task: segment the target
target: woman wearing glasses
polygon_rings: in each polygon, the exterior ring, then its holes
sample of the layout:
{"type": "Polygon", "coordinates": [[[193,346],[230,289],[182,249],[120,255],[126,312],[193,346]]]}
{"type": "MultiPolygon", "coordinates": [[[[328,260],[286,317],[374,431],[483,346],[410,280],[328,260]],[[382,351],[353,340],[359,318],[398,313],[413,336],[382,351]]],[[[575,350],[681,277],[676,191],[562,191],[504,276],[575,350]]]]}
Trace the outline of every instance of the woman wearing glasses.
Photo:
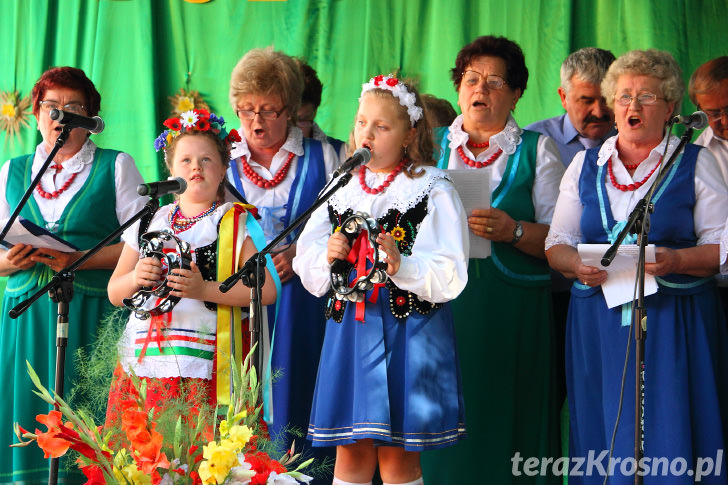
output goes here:
{"type": "MultiPolygon", "coordinates": [[[[32,393],[32,385],[26,371],[25,360],[30,361],[45,387],[54,388],[55,372],[57,304],[44,295],[17,319],[11,319],[6,313],[45,285],[54,274],[82,257],[83,251],[64,252],[18,244],[11,249],[0,251],[0,274],[9,276],[3,299],[3,311],[0,326],[0,364],[6,396],[0,403],[0,481],[38,483],[48,480],[49,464],[38,451],[27,448],[9,448],[13,421],[31,430],[36,416],[48,413],[48,405],[32,393]]],[[[135,214],[145,203],[135,190],[143,180],[132,158],[125,153],[98,148],[89,138],[90,131],[74,128],[20,213],[22,217],[50,231],[83,250],[88,250],[135,214]]],[[[82,70],[70,67],[56,67],[44,72],[32,90],[33,110],[42,139],[34,153],[11,159],[0,171],[0,220],[8,218],[54,147],[63,127],[49,116],[53,109],[91,117],[99,114],[101,98],[93,83],[82,70]]],[[[69,330],[66,357],[64,390],[67,396],[78,376],[73,362],[77,349],[93,344],[99,323],[106,311],[112,308],[106,293],[106,286],[120,254],[123,243],[117,241],[93,256],[75,273],[73,298],[69,310],[69,330]]],[[[61,462],[60,477],[66,477],[66,468],[61,462]]]]}
{"type": "MultiPolygon", "coordinates": [[[[232,71],[229,98],[240,121],[241,142],[233,150],[228,176],[237,191],[258,208],[266,240],[270,241],[314,203],[317,195],[338,163],[338,158],[331,145],[304,137],[295,123],[303,89],[303,77],[294,58],[270,48],[254,49],[245,54],[232,71]]],[[[273,434],[289,424],[302,430],[307,429],[311,403],[324,328],[324,301],[308,293],[292,270],[291,263],[296,251],[295,244],[280,246],[280,251],[272,256],[282,285],[272,358],[272,369],[281,373],[273,385],[273,434]]],[[[272,328],[274,310],[269,315],[272,328]]]]}
{"type": "MultiPolygon", "coordinates": [[[[442,150],[439,167],[451,169],[485,171],[489,179],[490,207],[473,210],[468,219],[471,238],[491,241],[491,257],[470,259],[467,287],[453,304],[463,380],[468,438],[453,448],[425,454],[423,460],[425,482],[442,484],[471,483],[474,463],[481,470],[487,470],[489,483],[509,483],[514,479],[511,460],[517,451],[523,456],[559,457],[559,405],[556,401],[550,301],[550,276],[544,253],[544,242],[557,196],[558,185],[564,170],[555,144],[547,137],[521,129],[511,114],[526,88],[528,74],[523,53],[517,44],[503,37],[483,36],[462,48],[451,71],[462,113],[449,127],[436,131],[436,140],[442,150]]],[[[537,477],[541,484],[550,480],[546,477],[537,477]]]]}
{"type": "MultiPolygon", "coordinates": [[[[656,181],[660,168],[676,150],[679,140],[669,134],[668,124],[678,110],[685,91],[680,69],[670,53],[654,50],[627,52],[611,65],[602,83],[602,93],[614,113],[619,134],[607,140],[601,148],[578,153],[565,173],[546,246],[550,265],[568,277],[578,279],[573,287],[567,326],[566,361],[570,422],[570,457],[586,457],[609,449],[620,401],[623,407],[612,456],[624,460],[634,456],[635,410],[634,341],[626,367],[626,383],[621,384],[630,337],[630,304],[608,308],[601,287],[608,277],[605,271],[583,263],[575,247],[580,243],[612,243],[635,207],[656,181]]],[[[645,263],[646,274],[656,276],[658,291],[646,297],[647,327],[645,353],[644,456],[683,462],[694,471],[702,458],[721,456],[728,436],[728,331],[717,299],[713,275],[717,273],[720,236],[728,213],[728,191],[716,161],[708,149],[689,144],[656,190],[648,242],[656,246],[656,263],[645,263]]],[[[653,483],[693,483],[693,477],[670,465],[653,483]]],[[[633,483],[634,467],[617,467],[610,483],[633,483]]],[[[724,465],[702,480],[706,483],[725,483],[727,475],[724,465]]],[[[602,483],[604,476],[569,477],[569,483],[602,483]]]]}

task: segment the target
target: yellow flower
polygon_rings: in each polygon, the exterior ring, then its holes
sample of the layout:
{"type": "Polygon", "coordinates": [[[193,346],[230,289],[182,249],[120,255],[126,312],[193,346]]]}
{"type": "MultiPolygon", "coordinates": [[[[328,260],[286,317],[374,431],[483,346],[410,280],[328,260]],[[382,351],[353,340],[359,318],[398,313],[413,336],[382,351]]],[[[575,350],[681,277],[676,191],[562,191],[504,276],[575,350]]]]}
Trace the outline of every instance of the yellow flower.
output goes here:
{"type": "Polygon", "coordinates": [[[177,104],[176,111],[181,112],[188,111],[194,109],[195,105],[194,103],[194,99],[186,96],[179,96],[177,104]]]}
{"type": "Polygon", "coordinates": [[[222,437],[227,437],[229,430],[229,426],[227,420],[221,420],[219,427],[220,435],[222,437]]]}
{"type": "Polygon", "coordinates": [[[234,425],[229,431],[230,440],[234,442],[237,446],[239,450],[244,448],[253,435],[252,430],[246,425],[234,425]]]}
{"type": "Polygon", "coordinates": [[[10,118],[15,118],[17,113],[15,105],[10,103],[4,103],[6,104],[2,104],[2,106],[0,109],[0,114],[5,117],[10,118]]]}
{"type": "Polygon", "coordinates": [[[395,226],[390,233],[395,240],[396,241],[402,241],[405,237],[406,233],[404,229],[400,226],[395,226]]]}
{"type": "Polygon", "coordinates": [[[120,469],[115,466],[113,468],[113,472],[115,477],[119,483],[128,483],[134,485],[152,485],[151,476],[142,472],[133,464],[129,464],[120,469]]]}
{"type": "Polygon", "coordinates": [[[199,470],[200,477],[205,484],[212,483],[223,484],[232,467],[240,465],[237,456],[235,445],[229,440],[223,440],[219,446],[216,442],[212,442],[203,447],[203,458],[207,461],[203,461],[200,465],[199,470]]]}

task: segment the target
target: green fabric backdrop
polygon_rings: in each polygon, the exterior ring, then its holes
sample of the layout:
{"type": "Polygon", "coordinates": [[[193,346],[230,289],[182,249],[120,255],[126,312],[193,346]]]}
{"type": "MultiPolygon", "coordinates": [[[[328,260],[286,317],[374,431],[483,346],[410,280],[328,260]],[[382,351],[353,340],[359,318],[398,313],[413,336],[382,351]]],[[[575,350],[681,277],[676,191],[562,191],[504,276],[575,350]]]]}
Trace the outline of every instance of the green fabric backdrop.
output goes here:
{"type": "MultiPolygon", "coordinates": [[[[106,130],[93,138],[100,146],[124,150],[134,157],[144,178],[151,181],[162,177],[160,159],[151,146],[170,110],[169,98],[183,86],[200,92],[213,110],[231,120],[233,128],[238,126],[227,98],[230,70],[249,48],[271,45],[292,55],[306,57],[326,86],[317,120],[329,134],[346,139],[356,108],[360,87],[370,76],[395,70],[420,81],[420,90],[457,101],[448,73],[461,46],[482,34],[505,35],[521,44],[531,74],[528,87],[514,114],[521,125],[563,112],[556,91],[559,84],[559,65],[569,52],[588,45],[611,49],[617,56],[631,49],[657,48],[671,51],[683,69],[685,81],[698,65],[711,58],[728,53],[727,4],[725,0],[582,0],[492,0],[484,1],[428,0],[299,0],[275,1],[217,0],[202,4],[171,0],[0,0],[0,91],[18,90],[26,96],[41,73],[50,66],[71,65],[84,69],[100,90],[106,130]]],[[[31,151],[40,139],[34,121],[11,141],[0,134],[0,162],[31,151]]],[[[687,99],[682,112],[689,113],[694,108],[687,99]]]]}

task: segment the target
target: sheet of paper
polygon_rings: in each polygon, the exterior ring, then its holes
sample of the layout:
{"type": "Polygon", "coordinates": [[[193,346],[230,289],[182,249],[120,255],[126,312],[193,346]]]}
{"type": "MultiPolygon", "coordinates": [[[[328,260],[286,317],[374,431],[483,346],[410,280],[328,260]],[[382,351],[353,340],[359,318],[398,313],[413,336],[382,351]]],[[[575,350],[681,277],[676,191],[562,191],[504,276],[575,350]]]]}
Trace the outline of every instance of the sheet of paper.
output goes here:
{"type": "MultiPolygon", "coordinates": [[[[16,244],[27,244],[37,248],[47,248],[65,252],[72,252],[80,249],[45,229],[19,216],[14,222],[4,239],[0,244],[5,247],[9,248],[16,244]]],[[[0,228],[4,228],[7,221],[7,219],[0,221],[0,228]]]]}
{"type": "MultiPolygon", "coordinates": [[[[452,179],[463,204],[467,214],[470,215],[474,209],[486,209],[490,208],[490,181],[489,172],[485,170],[446,170],[452,179]]],[[[470,252],[469,257],[484,259],[491,256],[491,241],[475,235],[469,231],[470,252]]]]}
{"type": "MultiPolygon", "coordinates": [[[[606,251],[610,248],[611,244],[578,244],[578,251],[583,263],[587,265],[597,267],[608,272],[608,280],[602,284],[602,289],[608,307],[611,308],[632,301],[635,294],[635,287],[639,246],[634,244],[620,246],[615,257],[610,265],[606,267],[601,265],[601,260],[606,251]]],[[[658,286],[654,276],[645,273],[645,297],[657,292],[658,286]]],[[[645,254],[646,262],[655,262],[655,247],[652,243],[646,247],[645,254]]]]}

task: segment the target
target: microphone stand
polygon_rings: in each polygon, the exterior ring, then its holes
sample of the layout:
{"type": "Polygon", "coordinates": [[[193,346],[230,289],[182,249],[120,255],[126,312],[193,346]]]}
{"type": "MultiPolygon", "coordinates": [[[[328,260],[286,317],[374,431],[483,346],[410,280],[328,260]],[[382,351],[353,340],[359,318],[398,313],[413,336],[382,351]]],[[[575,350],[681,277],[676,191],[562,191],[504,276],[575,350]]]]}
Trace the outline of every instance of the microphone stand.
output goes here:
{"type": "MultiPolygon", "coordinates": [[[[647,317],[645,301],[645,256],[650,226],[650,215],[654,210],[652,199],[657,188],[667,175],[685,146],[693,136],[693,127],[688,127],[681,137],[679,144],[665,165],[661,168],[655,181],[648,192],[637,204],[630,215],[626,225],[619,234],[616,240],[602,257],[601,262],[602,266],[609,266],[614,258],[620,245],[628,233],[638,234],[639,252],[637,266],[637,281],[638,297],[632,322],[636,344],[635,361],[635,424],[634,453],[635,461],[639,465],[644,455],[644,420],[645,398],[644,393],[645,387],[645,361],[644,356],[647,333],[647,317]]],[[[642,485],[644,479],[640,473],[635,473],[634,478],[635,485],[642,485]]],[[[670,123],[670,133],[673,128],[670,123]]]]}
{"type": "MultiPolygon", "coordinates": [[[[57,303],[57,325],[55,381],[55,392],[58,396],[63,397],[64,391],[65,363],[65,356],[69,331],[69,306],[74,294],[73,283],[75,271],[95,254],[115,239],[125,230],[139,219],[148,214],[155,212],[159,207],[159,201],[157,196],[151,198],[140,211],[70,265],[56,273],[47,284],[27,299],[17,305],[9,311],[9,316],[14,319],[23,313],[47,291],[52,300],[57,303]]],[[[48,485],[56,485],[58,480],[58,472],[59,458],[51,458],[48,485]]]]}
{"type": "Polygon", "coordinates": [[[63,146],[67,140],[73,128],[67,125],[63,125],[61,132],[56,140],[54,147],[37,174],[24,194],[0,233],[0,241],[3,241],[20,212],[38,184],[41,178],[46,172],[48,167],[53,160],[56,154],[63,146]]]}
{"type": "Polygon", "coordinates": [[[256,366],[259,378],[263,367],[262,356],[258,343],[260,338],[261,324],[260,316],[262,311],[260,300],[261,291],[265,278],[265,257],[282,241],[297,228],[308,220],[311,214],[337,191],[348,184],[353,176],[352,172],[345,172],[329,190],[318,197],[314,204],[293,221],[267,245],[259,252],[250,257],[243,267],[219,285],[220,291],[224,293],[229,291],[240,279],[245,286],[251,287],[249,327],[251,341],[250,343],[253,353],[251,360],[256,366]]]}

